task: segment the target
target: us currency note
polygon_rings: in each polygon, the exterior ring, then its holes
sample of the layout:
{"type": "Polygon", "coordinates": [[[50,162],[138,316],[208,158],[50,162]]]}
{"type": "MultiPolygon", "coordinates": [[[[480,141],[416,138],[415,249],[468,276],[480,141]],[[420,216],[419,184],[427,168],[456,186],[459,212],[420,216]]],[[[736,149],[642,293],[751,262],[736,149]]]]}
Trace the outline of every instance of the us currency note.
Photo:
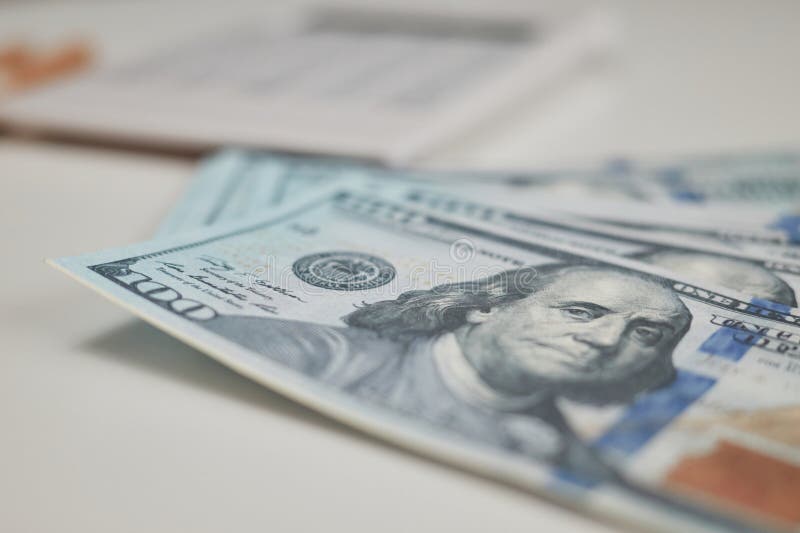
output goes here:
{"type": "MultiPolygon", "coordinates": [[[[661,207],[650,211],[651,206],[604,206],[605,213],[592,213],[596,218],[644,230],[668,233],[682,237],[722,239],[756,251],[759,246],[768,254],[780,253],[782,245],[789,243],[800,244],[800,152],[789,150],[721,154],[690,157],[676,160],[647,161],[623,160],[611,164],[617,171],[617,177],[628,174],[630,187],[637,191],[636,198],[661,207]],[[669,213],[676,205],[701,207],[702,209],[681,209],[675,213],[669,213]],[[723,224],[709,224],[716,220],[723,224]]],[[[578,208],[587,213],[587,206],[583,205],[572,211],[580,215],[578,208]]]]}
{"type": "Polygon", "coordinates": [[[371,181],[396,181],[448,188],[454,185],[463,185],[475,190],[475,194],[498,191],[514,192],[521,186],[529,187],[538,194],[547,194],[552,198],[572,199],[582,196],[590,196],[596,199],[637,199],[637,194],[627,184],[615,179],[618,174],[613,165],[565,170],[536,172],[516,172],[398,169],[334,158],[292,156],[227,149],[205,160],[185,194],[159,228],[158,235],[165,235],[243,217],[265,209],[273,208],[300,196],[313,194],[314,190],[334,183],[338,186],[355,187],[371,181]]]}
{"type": "Polygon", "coordinates": [[[714,246],[720,245],[749,254],[793,261],[800,260],[800,216],[794,214],[767,212],[745,208],[730,209],[730,213],[740,216],[738,221],[730,223],[724,220],[713,218],[713,213],[707,215],[704,208],[679,209],[676,213],[673,209],[649,208],[643,205],[606,205],[609,209],[604,213],[578,213],[579,205],[572,205],[566,210],[576,217],[589,221],[633,230],[657,237],[687,241],[714,246]]]}
{"type": "Polygon", "coordinates": [[[514,211],[485,202],[477,202],[423,188],[395,185],[392,194],[399,198],[441,212],[475,218],[535,236],[541,239],[642,261],[698,280],[789,307],[797,307],[796,294],[800,294],[800,260],[783,260],[767,257],[762,254],[736,250],[717,242],[681,240],[655,233],[638,231],[593,221],[583,221],[574,217],[544,210],[514,211]]]}
{"type": "MultiPolygon", "coordinates": [[[[647,233],[656,238],[693,242],[700,246],[723,247],[730,251],[791,261],[800,260],[800,245],[791,244],[800,241],[800,217],[781,214],[766,208],[666,207],[631,200],[637,195],[625,195],[626,182],[612,178],[613,162],[593,173],[581,170],[535,174],[444,171],[437,172],[401,169],[389,169],[341,160],[293,157],[229,150],[209,159],[172,212],[161,225],[158,235],[165,235],[244,217],[277,207],[294,198],[313,193],[320,188],[333,186],[364,187],[375,190],[396,185],[416,185],[447,194],[455,190],[463,197],[507,206],[521,212],[557,209],[588,221],[614,225],[647,233]]],[[[724,158],[719,164],[734,165],[724,158]]]]}
{"type": "Polygon", "coordinates": [[[762,204],[770,208],[783,207],[795,210],[800,206],[800,155],[794,150],[773,151],[696,156],[676,161],[632,162],[621,162],[618,166],[621,172],[630,172],[635,178],[644,195],[655,201],[670,201],[706,204],[762,204]]]}
{"type": "Polygon", "coordinates": [[[579,509],[665,531],[798,529],[800,437],[795,430],[800,404],[800,310],[701,283],[645,263],[578,248],[458,213],[449,215],[368,193],[342,190],[276,210],[261,218],[122,248],[53,261],[53,265],[160,328],[257,381],[345,423],[429,455],[550,496],[579,509]]]}

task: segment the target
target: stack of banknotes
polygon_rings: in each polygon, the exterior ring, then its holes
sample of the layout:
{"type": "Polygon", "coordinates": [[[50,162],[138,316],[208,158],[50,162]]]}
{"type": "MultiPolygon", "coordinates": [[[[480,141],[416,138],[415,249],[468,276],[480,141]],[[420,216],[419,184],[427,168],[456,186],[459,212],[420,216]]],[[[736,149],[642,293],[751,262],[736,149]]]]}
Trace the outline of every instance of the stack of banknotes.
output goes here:
{"type": "Polygon", "coordinates": [[[542,495],[574,510],[645,529],[664,531],[800,531],[800,215],[800,153],[735,154],[668,161],[613,160],[590,168],[502,172],[391,169],[343,160],[288,156],[229,150],[208,159],[151,241],[50,262],[57,268],[163,330],[263,385],[351,426],[416,451],[542,495]]]}

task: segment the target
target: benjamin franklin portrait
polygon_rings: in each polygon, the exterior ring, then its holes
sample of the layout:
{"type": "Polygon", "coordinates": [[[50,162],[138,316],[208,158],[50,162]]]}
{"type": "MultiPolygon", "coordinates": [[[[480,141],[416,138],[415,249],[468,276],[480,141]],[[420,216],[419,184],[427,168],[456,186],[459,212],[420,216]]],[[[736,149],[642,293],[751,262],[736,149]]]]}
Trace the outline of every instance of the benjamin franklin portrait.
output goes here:
{"type": "Polygon", "coordinates": [[[405,292],[395,299],[365,304],[344,317],[340,327],[285,320],[250,317],[218,317],[205,323],[206,327],[228,338],[239,339],[246,347],[371,404],[388,408],[473,441],[529,456],[586,477],[606,480],[612,472],[574,433],[555,402],[559,397],[597,405],[632,402],[636,397],[670,383],[676,376],[671,354],[690,326],[691,313],[674,292],[657,278],[609,266],[556,264],[505,271],[480,280],[440,285],[431,289],[405,292]]]}

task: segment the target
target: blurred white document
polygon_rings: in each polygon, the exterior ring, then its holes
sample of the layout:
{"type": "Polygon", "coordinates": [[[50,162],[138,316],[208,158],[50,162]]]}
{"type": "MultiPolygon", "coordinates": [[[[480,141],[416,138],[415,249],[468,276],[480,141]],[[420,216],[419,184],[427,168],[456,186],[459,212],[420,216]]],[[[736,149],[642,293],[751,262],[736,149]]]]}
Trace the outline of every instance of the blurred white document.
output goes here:
{"type": "Polygon", "coordinates": [[[221,20],[217,32],[200,35],[119,63],[105,64],[86,75],[18,98],[0,109],[0,120],[15,125],[149,144],[198,149],[231,144],[354,156],[393,162],[411,159],[454,137],[544,85],[556,81],[594,54],[601,53],[612,44],[613,24],[605,12],[583,11],[545,4],[450,3],[436,7],[409,2],[379,9],[365,4],[316,5],[280,10],[265,7],[262,14],[221,20]]]}

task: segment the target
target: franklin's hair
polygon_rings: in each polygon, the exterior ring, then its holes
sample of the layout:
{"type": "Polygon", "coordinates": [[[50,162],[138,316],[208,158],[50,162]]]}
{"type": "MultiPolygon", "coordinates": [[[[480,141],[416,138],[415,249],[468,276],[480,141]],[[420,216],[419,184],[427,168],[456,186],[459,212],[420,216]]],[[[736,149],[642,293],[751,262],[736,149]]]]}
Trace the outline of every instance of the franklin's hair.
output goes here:
{"type": "MultiPolygon", "coordinates": [[[[488,312],[492,308],[505,305],[526,297],[545,287],[560,277],[575,272],[612,272],[644,280],[670,291],[670,286],[659,278],[642,273],[604,265],[576,265],[560,263],[504,271],[478,280],[439,285],[429,290],[416,290],[403,293],[396,300],[387,300],[365,305],[342,318],[349,326],[371,330],[383,337],[406,343],[416,338],[434,336],[455,330],[467,323],[466,315],[473,310],[488,312]]],[[[629,401],[638,393],[664,385],[674,379],[675,371],[671,358],[672,350],[689,328],[692,313],[684,306],[686,316],[690,319],[681,331],[676,332],[673,342],[665,348],[662,355],[645,365],[613,380],[605,378],[595,385],[584,384],[574,390],[559,390],[558,392],[579,401],[599,404],[629,401]]]]}

